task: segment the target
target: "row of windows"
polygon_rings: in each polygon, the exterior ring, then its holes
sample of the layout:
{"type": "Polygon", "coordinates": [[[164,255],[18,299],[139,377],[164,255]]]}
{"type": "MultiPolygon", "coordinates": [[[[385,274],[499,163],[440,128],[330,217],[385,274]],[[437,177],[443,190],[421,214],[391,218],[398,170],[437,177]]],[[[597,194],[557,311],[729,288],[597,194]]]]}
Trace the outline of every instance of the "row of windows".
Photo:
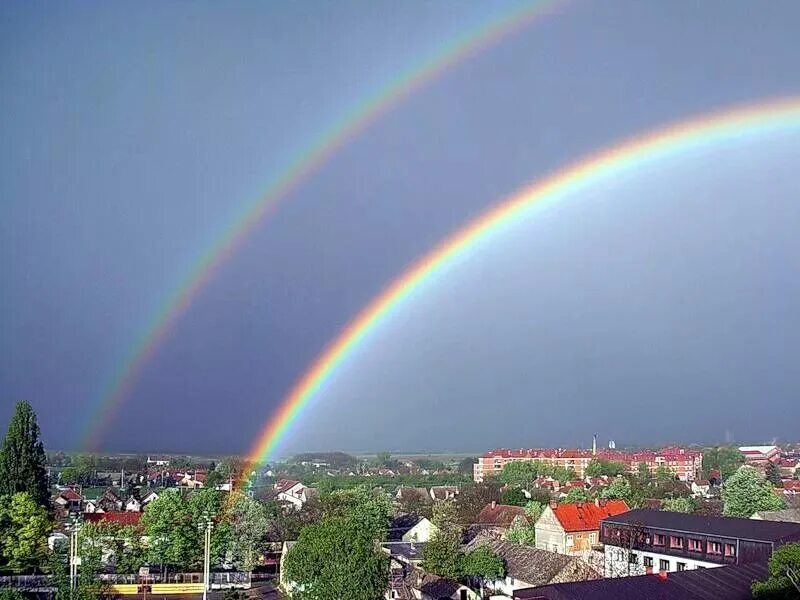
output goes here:
{"type": "MultiPolygon", "coordinates": [[[[669,547],[672,549],[684,549],[684,544],[686,541],[686,548],[692,552],[703,552],[704,540],[693,538],[685,538],[677,536],[669,536],[669,547]]],[[[705,541],[705,552],[711,554],[724,555],[730,557],[736,557],[736,546],[733,544],[725,544],[714,541],[705,541]]],[[[667,545],[667,536],[662,534],[653,534],[653,545],[664,547],[667,545]]]]}
{"type": "MultiPolygon", "coordinates": [[[[666,559],[659,559],[659,571],[664,572],[668,572],[670,569],[670,561],[666,559]]],[[[653,557],[649,556],[643,556],[643,564],[646,569],[652,569],[654,565],[653,557]]],[[[687,569],[687,564],[684,562],[676,561],[676,571],[683,571],[687,569]]],[[[637,562],[636,554],[632,554],[631,562],[633,563],[637,562]]]]}

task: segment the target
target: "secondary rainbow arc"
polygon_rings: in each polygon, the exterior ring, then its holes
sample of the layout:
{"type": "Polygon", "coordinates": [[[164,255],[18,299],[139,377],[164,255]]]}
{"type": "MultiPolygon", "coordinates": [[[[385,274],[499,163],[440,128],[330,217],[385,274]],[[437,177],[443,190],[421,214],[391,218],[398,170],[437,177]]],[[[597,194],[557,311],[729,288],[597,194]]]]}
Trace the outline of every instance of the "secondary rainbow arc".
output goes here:
{"type": "Polygon", "coordinates": [[[250,203],[220,234],[168,296],[118,367],[92,409],[81,436],[81,447],[96,448],[114,415],[137,381],[142,370],[167,337],[177,321],[187,310],[197,295],[285,197],[299,186],[334,154],[387,111],[411,94],[459,63],[541,18],[556,12],[568,0],[536,0],[531,3],[523,3],[494,19],[447,41],[425,60],[395,77],[391,82],[363,101],[309,144],[267,187],[265,192],[255,201],[250,203]]]}
{"type": "Polygon", "coordinates": [[[446,270],[451,263],[478,244],[500,233],[505,227],[526,216],[534,207],[563,198],[574,192],[615,175],[620,175],[648,163],[697,148],[787,129],[800,131],[800,95],[716,112],[669,125],[604,149],[522,189],[457,231],[412,265],[378,294],[337,336],[296,383],[260,432],[248,455],[251,463],[260,463],[270,457],[309,402],[355,349],[416,290],[446,270]]]}

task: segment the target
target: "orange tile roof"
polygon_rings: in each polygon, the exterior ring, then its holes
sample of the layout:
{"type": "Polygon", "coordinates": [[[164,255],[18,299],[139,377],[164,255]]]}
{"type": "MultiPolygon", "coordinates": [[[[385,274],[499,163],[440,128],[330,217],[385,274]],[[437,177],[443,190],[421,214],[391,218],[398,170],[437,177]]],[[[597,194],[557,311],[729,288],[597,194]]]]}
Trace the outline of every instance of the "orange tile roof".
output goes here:
{"type": "Polygon", "coordinates": [[[622,500],[610,500],[600,506],[589,502],[581,503],[560,504],[552,510],[566,532],[600,530],[600,520],[606,517],[617,515],[629,511],[627,504],[622,500]]]}

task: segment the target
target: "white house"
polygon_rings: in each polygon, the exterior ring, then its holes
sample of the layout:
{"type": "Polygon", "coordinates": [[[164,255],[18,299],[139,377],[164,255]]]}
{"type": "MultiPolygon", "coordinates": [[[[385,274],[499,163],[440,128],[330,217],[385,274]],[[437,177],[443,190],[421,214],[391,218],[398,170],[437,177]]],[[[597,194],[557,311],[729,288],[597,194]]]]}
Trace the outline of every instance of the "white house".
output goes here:
{"type": "Polygon", "coordinates": [[[157,493],[153,491],[149,491],[141,500],[141,504],[142,510],[153,501],[159,497],[157,493]]]}
{"type": "Polygon", "coordinates": [[[142,505],[135,497],[131,496],[127,501],[125,505],[125,511],[132,512],[140,512],[142,508],[142,505]]]}
{"type": "Polygon", "coordinates": [[[695,497],[704,498],[708,498],[712,496],[710,492],[711,488],[711,483],[707,480],[694,480],[691,484],[691,488],[692,492],[695,497]]]}
{"type": "Polygon", "coordinates": [[[304,505],[303,495],[303,491],[305,487],[302,483],[292,480],[280,480],[275,483],[274,490],[275,497],[278,502],[284,503],[295,510],[299,510],[304,505]]]}

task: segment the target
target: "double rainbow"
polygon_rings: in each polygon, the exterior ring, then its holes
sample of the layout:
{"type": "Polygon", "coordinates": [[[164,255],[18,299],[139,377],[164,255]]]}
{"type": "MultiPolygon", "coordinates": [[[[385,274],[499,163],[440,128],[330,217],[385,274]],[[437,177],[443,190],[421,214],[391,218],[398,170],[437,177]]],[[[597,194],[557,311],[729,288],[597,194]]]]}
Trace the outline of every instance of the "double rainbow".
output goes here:
{"type": "Polygon", "coordinates": [[[555,12],[566,0],[534,0],[521,3],[497,17],[444,42],[429,57],[393,78],[390,82],[362,101],[304,148],[282,173],[267,186],[266,190],[256,201],[249,203],[198,259],[187,274],[167,297],[117,368],[92,409],[81,438],[81,446],[90,449],[97,447],[114,416],[136,382],[144,366],[149,363],[176,323],[204,287],[287,195],[297,188],[344,146],[386,112],[410,95],[461,62],[538,20],[555,12]]]}

